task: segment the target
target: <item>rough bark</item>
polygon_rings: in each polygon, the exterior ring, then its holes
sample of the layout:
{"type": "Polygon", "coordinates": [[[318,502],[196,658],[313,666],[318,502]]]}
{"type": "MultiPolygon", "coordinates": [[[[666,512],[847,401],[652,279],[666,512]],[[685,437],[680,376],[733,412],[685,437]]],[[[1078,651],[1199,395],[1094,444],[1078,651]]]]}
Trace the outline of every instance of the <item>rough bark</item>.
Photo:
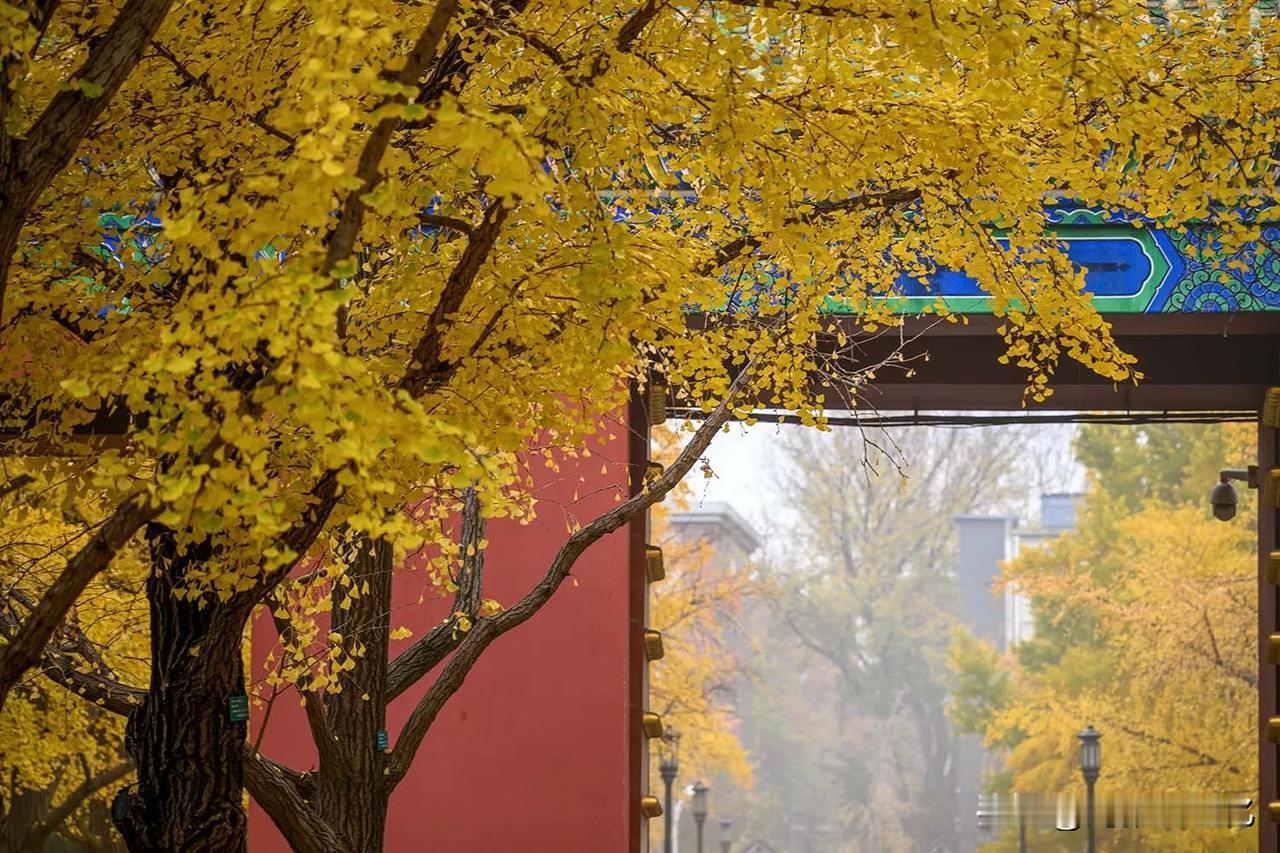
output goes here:
{"type": "Polygon", "coordinates": [[[241,802],[244,781],[243,752],[248,723],[229,720],[228,698],[246,693],[241,644],[247,612],[206,598],[179,598],[189,570],[210,560],[212,550],[206,542],[179,548],[172,530],[153,522],[146,530],[153,570],[147,584],[151,623],[151,681],[145,702],[130,715],[125,743],[138,768],[137,786],[119,791],[113,804],[113,819],[130,850],[136,853],[233,853],[246,850],[247,819],[241,802]]]}
{"type": "Polygon", "coordinates": [[[377,745],[377,733],[386,729],[386,691],[393,557],[390,543],[361,536],[353,543],[349,570],[350,586],[334,588],[332,630],[342,635],[344,647],[351,649],[356,642],[365,647],[354,668],[342,675],[340,692],[329,691],[324,700],[331,743],[322,752],[316,799],[317,811],[353,853],[379,853],[382,848],[389,790],[384,774],[386,755],[377,745]]]}
{"type": "Polygon", "coordinates": [[[293,848],[300,853],[346,853],[343,843],[328,823],[320,819],[314,809],[314,773],[298,774],[266,758],[255,751],[251,745],[244,744],[246,788],[257,803],[261,806],[293,848]]]}

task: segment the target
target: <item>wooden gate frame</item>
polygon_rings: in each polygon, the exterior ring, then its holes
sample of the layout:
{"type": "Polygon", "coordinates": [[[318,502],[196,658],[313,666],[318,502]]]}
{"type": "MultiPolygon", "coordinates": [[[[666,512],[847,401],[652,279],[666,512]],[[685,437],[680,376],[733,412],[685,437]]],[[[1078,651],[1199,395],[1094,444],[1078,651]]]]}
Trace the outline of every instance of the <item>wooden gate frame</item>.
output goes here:
{"type": "MultiPolygon", "coordinates": [[[[903,328],[868,335],[854,318],[832,318],[831,327],[856,343],[846,367],[876,363],[901,346],[911,370],[880,370],[865,399],[852,404],[837,393],[824,392],[828,409],[845,417],[891,411],[977,411],[990,412],[1083,411],[1149,413],[1155,421],[1164,413],[1252,413],[1258,420],[1258,467],[1264,487],[1274,470],[1277,488],[1258,490],[1258,789],[1259,851],[1280,851],[1280,708],[1276,678],[1280,665],[1280,466],[1280,312],[1108,315],[1119,346],[1136,357],[1144,379],[1136,385],[1119,386],[1072,362],[1059,365],[1052,383],[1055,393],[1044,402],[1024,405],[1025,371],[997,361],[1005,348],[996,330],[1001,321],[989,315],[968,315],[955,324],[935,318],[908,318],[903,328]],[[1274,406],[1265,404],[1272,388],[1274,406]],[[1277,654],[1269,652],[1275,634],[1277,654]]],[[[643,792],[648,778],[639,717],[645,680],[643,655],[637,655],[632,720],[632,791],[643,792]]],[[[632,528],[633,620],[643,625],[646,598],[643,550],[648,523],[642,518],[632,528]]],[[[647,459],[647,433],[632,445],[632,462],[639,468],[647,459]]],[[[633,850],[640,850],[643,818],[635,808],[633,850]]],[[[632,404],[632,424],[644,424],[643,406],[632,404]]]]}

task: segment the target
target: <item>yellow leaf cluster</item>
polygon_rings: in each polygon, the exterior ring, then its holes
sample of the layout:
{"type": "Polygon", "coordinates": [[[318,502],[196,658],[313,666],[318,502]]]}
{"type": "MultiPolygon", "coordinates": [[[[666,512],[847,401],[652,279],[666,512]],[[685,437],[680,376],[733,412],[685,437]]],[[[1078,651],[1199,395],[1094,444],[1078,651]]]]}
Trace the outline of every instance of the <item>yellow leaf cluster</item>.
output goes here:
{"type": "MultiPolygon", "coordinates": [[[[307,509],[315,481],[331,471],[343,496],[333,521],[396,541],[402,553],[421,544],[421,530],[401,509],[421,495],[478,483],[493,514],[528,512],[517,453],[536,443],[581,446],[599,433],[598,413],[621,405],[627,381],[657,369],[696,407],[709,408],[726,390],[735,367],[753,362],[757,397],[821,422],[811,377],[826,366],[817,344],[833,305],[874,329],[897,322],[890,293],[899,276],[946,267],[974,275],[1007,319],[1008,358],[1027,369],[1032,397],[1046,397],[1057,360],[1071,357],[1120,382],[1139,376],[1081,290],[1081,276],[1045,237],[1046,194],[1177,222],[1210,215],[1208,205],[1251,206],[1276,133],[1277,25],[1229,2],[1209,19],[1183,14],[1172,30],[1151,20],[1143,4],[873,2],[855,12],[814,15],[786,4],[661,4],[633,27],[585,2],[533,2],[489,20],[464,2],[443,43],[457,46],[458,77],[426,99],[416,87],[390,81],[434,4],[273,0],[252,10],[232,1],[176,7],[157,34],[155,54],[131,77],[30,220],[5,292],[4,413],[30,421],[24,439],[83,449],[75,431],[111,404],[131,414],[128,443],[97,461],[93,483],[110,501],[142,488],[166,525],[220,540],[219,560],[192,583],[227,597],[300,555],[275,540],[307,509]],[[337,219],[357,228],[350,254],[328,257],[337,219]],[[103,250],[96,211],[114,212],[120,248],[103,250]],[[365,168],[373,127],[396,123],[382,155],[365,168]],[[685,323],[690,311],[720,311],[695,331],[685,323]]],[[[85,50],[80,34],[103,24],[106,6],[62,3],[3,120],[23,128],[85,50]]],[[[16,51],[31,37],[21,8],[7,2],[0,17],[16,51]]],[[[844,389],[858,398],[870,374],[844,389]]]]}

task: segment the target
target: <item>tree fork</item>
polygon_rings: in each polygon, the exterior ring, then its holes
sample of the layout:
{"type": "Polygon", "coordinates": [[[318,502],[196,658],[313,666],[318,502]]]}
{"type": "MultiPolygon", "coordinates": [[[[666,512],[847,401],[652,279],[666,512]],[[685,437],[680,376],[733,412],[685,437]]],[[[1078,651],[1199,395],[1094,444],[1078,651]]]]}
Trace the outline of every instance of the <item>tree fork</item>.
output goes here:
{"type": "Polygon", "coordinates": [[[138,783],[116,793],[111,816],[130,850],[138,853],[181,851],[188,853],[233,853],[247,850],[247,819],[242,803],[244,772],[242,749],[247,733],[247,722],[232,722],[228,712],[228,698],[245,694],[245,676],[240,646],[248,611],[228,606],[209,597],[183,598],[181,594],[190,570],[210,561],[212,549],[207,541],[179,547],[174,530],[152,522],[146,528],[152,571],[146,585],[150,613],[152,670],[148,694],[143,704],[131,713],[126,732],[126,747],[137,765],[138,783]]]}

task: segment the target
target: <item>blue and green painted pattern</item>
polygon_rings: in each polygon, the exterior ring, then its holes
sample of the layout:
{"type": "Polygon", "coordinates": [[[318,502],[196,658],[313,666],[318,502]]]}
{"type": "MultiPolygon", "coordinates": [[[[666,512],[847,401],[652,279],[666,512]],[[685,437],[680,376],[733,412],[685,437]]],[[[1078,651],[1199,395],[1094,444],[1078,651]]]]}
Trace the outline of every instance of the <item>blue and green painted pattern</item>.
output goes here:
{"type": "MultiPolygon", "coordinates": [[[[1066,208],[1054,211],[1052,234],[1061,241],[1070,259],[1085,271],[1085,284],[1099,310],[1105,313],[1195,313],[1280,311],[1280,224],[1262,225],[1261,240],[1228,254],[1217,245],[1212,225],[1194,225],[1176,229],[1134,226],[1121,217],[1107,215],[1094,210],[1066,208]]],[[[960,272],[940,270],[927,283],[905,277],[898,283],[903,313],[913,313],[936,305],[939,296],[950,311],[980,313],[990,311],[990,300],[973,279],[960,272]]],[[[840,311],[834,302],[831,310],[840,311]]]]}
{"type": "MultiPolygon", "coordinates": [[[[1245,312],[1280,311],[1280,222],[1261,225],[1261,239],[1228,254],[1216,242],[1213,225],[1194,225],[1173,229],[1133,224],[1125,217],[1089,209],[1063,206],[1054,208],[1050,216],[1052,235],[1062,243],[1070,260],[1085,271],[1085,285],[1102,313],[1127,314],[1245,312]]],[[[162,225],[152,212],[144,209],[134,214],[118,211],[100,212],[101,243],[89,250],[103,261],[121,267],[131,264],[150,266],[163,263],[162,225]]],[[[959,271],[937,270],[926,282],[904,276],[897,283],[899,310],[909,314],[932,309],[940,300],[953,312],[988,313],[992,302],[974,279],[959,271]]],[[[98,316],[130,310],[126,295],[99,308],[98,316]]],[[[786,272],[764,264],[755,273],[763,280],[788,279],[786,272]]],[[[74,277],[93,294],[107,289],[83,273],[74,277]]],[[[842,301],[833,297],[825,308],[832,313],[842,313],[842,301]]],[[[631,212],[617,204],[615,219],[632,220],[631,212]]],[[[269,245],[258,256],[281,255],[269,245]]]]}

